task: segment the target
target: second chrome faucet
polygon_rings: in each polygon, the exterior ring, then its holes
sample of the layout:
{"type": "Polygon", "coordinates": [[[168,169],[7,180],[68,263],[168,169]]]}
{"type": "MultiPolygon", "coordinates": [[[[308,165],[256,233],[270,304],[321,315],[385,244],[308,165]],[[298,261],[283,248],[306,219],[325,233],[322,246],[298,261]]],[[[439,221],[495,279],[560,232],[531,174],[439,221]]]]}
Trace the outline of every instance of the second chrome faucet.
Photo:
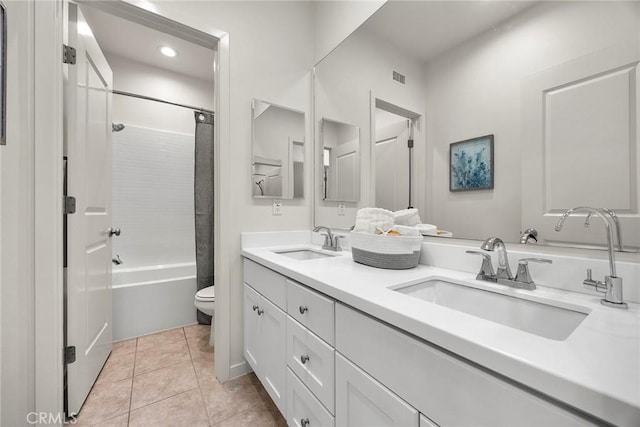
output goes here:
{"type": "Polygon", "coordinates": [[[326,230],[326,233],[320,233],[325,237],[322,249],[334,251],[340,251],[342,250],[338,239],[345,237],[341,235],[336,235],[332,234],[331,229],[325,226],[318,226],[313,229],[314,232],[318,232],[322,230],[326,230]]]}
{"type": "Polygon", "coordinates": [[[501,239],[497,237],[490,237],[480,247],[485,251],[491,252],[493,251],[497,252],[498,260],[498,269],[494,274],[491,256],[485,252],[475,251],[465,251],[470,254],[481,255],[483,258],[481,269],[475,279],[494,282],[521,289],[534,290],[536,286],[529,271],[528,262],[551,263],[551,260],[542,258],[523,258],[518,261],[518,267],[515,278],[513,275],[510,268],[507,251],[506,247],[501,239]]]}

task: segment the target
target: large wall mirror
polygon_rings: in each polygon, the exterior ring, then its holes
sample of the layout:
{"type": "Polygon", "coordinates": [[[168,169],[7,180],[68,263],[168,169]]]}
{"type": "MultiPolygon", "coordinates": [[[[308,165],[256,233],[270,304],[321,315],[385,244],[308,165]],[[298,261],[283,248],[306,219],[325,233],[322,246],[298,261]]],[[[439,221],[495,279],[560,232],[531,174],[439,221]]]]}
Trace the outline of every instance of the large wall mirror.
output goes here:
{"type": "Polygon", "coordinates": [[[256,198],[272,198],[283,199],[302,198],[304,186],[304,149],[305,113],[259,100],[254,99],[252,105],[252,195],[256,198]]]}
{"type": "Polygon", "coordinates": [[[7,44],[6,40],[7,38],[7,29],[6,8],[4,4],[0,1],[0,145],[6,145],[6,80],[7,44]]]}
{"type": "MultiPolygon", "coordinates": [[[[539,244],[601,248],[605,240],[604,227],[596,221],[588,228],[583,227],[585,217],[571,217],[560,234],[553,227],[564,210],[581,204],[615,210],[622,224],[624,245],[631,251],[640,247],[640,179],[639,114],[640,2],[596,1],[457,1],[399,1],[389,1],[314,68],[314,111],[316,124],[323,117],[337,117],[361,129],[360,200],[342,209],[319,196],[315,200],[315,224],[347,229],[353,224],[359,207],[382,205],[395,210],[411,205],[419,209],[422,221],[452,233],[455,238],[481,240],[494,235],[518,243],[524,230],[536,228],[539,244]],[[450,187],[452,168],[460,167],[460,157],[470,162],[470,175],[481,165],[485,177],[491,174],[491,183],[481,183],[483,189],[450,187]],[[385,136],[384,127],[395,126],[397,135],[410,131],[413,148],[389,145],[395,135],[385,136]],[[492,135],[490,150],[482,137],[492,135]],[[393,106],[392,110],[380,111],[380,105],[393,106]],[[392,117],[387,112],[411,112],[392,117]]],[[[319,148],[315,150],[316,180],[322,180],[323,158],[319,148]]],[[[320,181],[313,188],[323,188],[320,181]]]]}
{"type": "Polygon", "coordinates": [[[329,201],[358,202],[360,195],[360,129],[356,126],[323,118],[320,123],[322,154],[322,199],[329,201]]]}

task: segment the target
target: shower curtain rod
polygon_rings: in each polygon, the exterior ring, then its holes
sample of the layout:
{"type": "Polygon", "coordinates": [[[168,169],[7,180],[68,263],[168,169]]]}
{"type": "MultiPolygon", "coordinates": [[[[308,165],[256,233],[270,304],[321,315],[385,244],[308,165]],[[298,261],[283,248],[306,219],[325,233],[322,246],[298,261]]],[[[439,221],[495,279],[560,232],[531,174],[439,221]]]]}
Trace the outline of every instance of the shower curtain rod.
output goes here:
{"type": "Polygon", "coordinates": [[[197,111],[215,114],[215,112],[211,110],[173,102],[138,94],[117,90],[110,90],[114,94],[128,96],[141,99],[153,101],[190,109],[197,111]]]}

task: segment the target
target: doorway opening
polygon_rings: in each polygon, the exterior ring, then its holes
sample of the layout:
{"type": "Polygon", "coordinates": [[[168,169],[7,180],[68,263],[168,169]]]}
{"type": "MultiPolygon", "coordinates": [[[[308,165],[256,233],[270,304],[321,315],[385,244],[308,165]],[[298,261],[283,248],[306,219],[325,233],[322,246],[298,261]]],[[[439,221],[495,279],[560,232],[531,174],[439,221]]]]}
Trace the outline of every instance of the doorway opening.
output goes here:
{"type": "MultiPolygon", "coordinates": [[[[195,297],[197,292],[194,193],[198,194],[194,174],[199,124],[211,124],[208,134],[212,165],[209,174],[213,178],[213,115],[216,103],[215,65],[217,58],[217,38],[160,18],[152,19],[146,11],[135,12],[133,6],[98,2],[96,8],[86,3],[70,6],[70,31],[77,31],[77,39],[93,39],[98,53],[78,51],[78,64],[65,90],[71,110],[66,111],[68,130],[87,135],[86,142],[67,137],[64,150],[67,161],[69,195],[83,190],[93,205],[79,203],[79,212],[67,218],[65,286],[64,343],[66,349],[76,350],[76,360],[71,356],[65,365],[64,391],[65,413],[72,416],[78,413],[111,352],[113,342],[196,323],[195,297]],[[90,241],[92,231],[81,231],[96,218],[100,219],[99,230],[107,229],[107,233],[97,232],[95,241],[90,241]],[[93,153],[95,136],[103,142],[101,151],[93,153]],[[85,280],[73,279],[82,268],[85,280]],[[95,266],[86,265],[87,256],[95,260],[95,266]],[[71,121],[84,116],[79,125],[71,121]]],[[[209,279],[213,282],[213,265],[209,279]]]]}
{"type": "Polygon", "coordinates": [[[372,163],[372,183],[375,206],[393,211],[412,208],[416,202],[414,185],[416,178],[414,148],[414,134],[419,124],[420,115],[411,111],[385,101],[376,98],[373,119],[373,146],[371,151],[372,163]]]}

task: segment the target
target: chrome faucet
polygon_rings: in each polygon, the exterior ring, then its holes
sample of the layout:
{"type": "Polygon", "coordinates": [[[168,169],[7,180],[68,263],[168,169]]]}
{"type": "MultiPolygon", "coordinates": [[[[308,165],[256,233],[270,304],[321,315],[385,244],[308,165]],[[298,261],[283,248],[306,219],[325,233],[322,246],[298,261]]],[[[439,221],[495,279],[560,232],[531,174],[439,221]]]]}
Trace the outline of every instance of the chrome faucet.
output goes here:
{"type": "Polygon", "coordinates": [[[628,304],[623,301],[623,279],[616,276],[616,271],[612,229],[611,222],[614,223],[618,232],[618,243],[621,250],[622,246],[620,236],[620,225],[612,211],[607,212],[603,209],[598,209],[586,206],[581,206],[570,209],[563,213],[556,226],[555,231],[560,232],[567,218],[575,212],[584,212],[588,213],[584,226],[588,226],[590,217],[595,214],[600,217],[604,224],[606,233],[609,263],[610,275],[605,277],[604,282],[593,280],[592,277],[591,269],[587,269],[587,277],[583,282],[584,285],[595,287],[595,290],[606,295],[601,301],[602,304],[610,307],[621,308],[628,308],[628,304]]]}
{"type": "Polygon", "coordinates": [[[498,268],[495,276],[499,279],[503,279],[512,280],[513,278],[512,272],[511,272],[508,259],[507,251],[503,241],[500,238],[494,237],[489,238],[482,244],[481,249],[488,251],[496,251],[498,256],[498,268]]]}
{"type": "Polygon", "coordinates": [[[532,228],[528,228],[528,229],[523,232],[522,232],[520,240],[521,245],[522,244],[527,244],[531,240],[536,243],[538,242],[538,233],[536,229],[532,228]]]}
{"type": "MultiPolygon", "coordinates": [[[[616,234],[618,245],[618,252],[624,252],[623,244],[622,241],[622,237],[621,226],[617,216],[614,211],[607,208],[598,208],[601,212],[606,214],[613,220],[616,230],[616,234]]],[[[589,212],[585,220],[584,226],[589,228],[590,224],[590,219],[594,212],[589,212]]]]}
{"type": "Polygon", "coordinates": [[[341,235],[333,235],[330,228],[325,226],[318,226],[313,229],[314,232],[318,232],[323,229],[326,230],[326,233],[322,233],[325,237],[322,249],[330,250],[335,251],[340,251],[342,250],[339,243],[339,239],[345,237],[341,235]]]}
{"type": "Polygon", "coordinates": [[[495,282],[512,287],[521,289],[532,290],[536,289],[535,283],[531,277],[528,266],[528,262],[548,263],[552,263],[550,259],[536,258],[523,258],[518,261],[518,270],[514,279],[510,269],[506,247],[501,239],[496,237],[493,237],[486,240],[481,247],[484,251],[496,251],[498,254],[498,269],[494,274],[491,260],[491,256],[483,252],[475,251],[466,251],[466,253],[480,255],[483,257],[482,265],[479,273],[477,274],[476,279],[490,282],[495,282]]]}

